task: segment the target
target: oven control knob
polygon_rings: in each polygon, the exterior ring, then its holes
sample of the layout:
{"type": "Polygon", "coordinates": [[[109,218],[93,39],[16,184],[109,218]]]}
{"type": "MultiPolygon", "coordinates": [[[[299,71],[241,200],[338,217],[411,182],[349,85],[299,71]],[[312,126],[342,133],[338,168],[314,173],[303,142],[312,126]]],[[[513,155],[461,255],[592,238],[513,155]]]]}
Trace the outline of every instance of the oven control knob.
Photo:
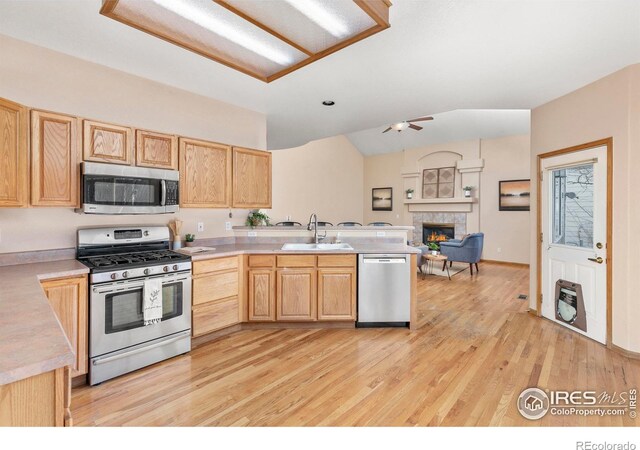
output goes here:
{"type": "Polygon", "coordinates": [[[150,271],[148,268],[146,269],[144,269],[144,275],[149,275],[150,271]]]}
{"type": "Polygon", "coordinates": [[[173,265],[172,269],[175,271],[179,270],[178,269],[178,265],[173,265]]]}
{"type": "Polygon", "coordinates": [[[126,271],[125,271],[122,273],[122,277],[125,278],[129,277],[128,276],[128,272],[126,271]]]}
{"type": "Polygon", "coordinates": [[[169,271],[169,267],[168,266],[164,266],[163,269],[164,272],[168,272],[169,271]]]}
{"type": "Polygon", "coordinates": [[[112,273],[110,277],[110,278],[114,280],[117,279],[117,275],[116,273],[112,273]]]}

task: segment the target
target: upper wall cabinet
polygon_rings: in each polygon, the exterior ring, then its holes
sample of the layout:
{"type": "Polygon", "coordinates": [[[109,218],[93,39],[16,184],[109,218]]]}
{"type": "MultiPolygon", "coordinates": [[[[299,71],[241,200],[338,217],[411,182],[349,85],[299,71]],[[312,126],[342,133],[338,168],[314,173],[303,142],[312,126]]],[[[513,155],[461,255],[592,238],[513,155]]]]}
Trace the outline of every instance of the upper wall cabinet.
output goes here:
{"type": "Polygon", "coordinates": [[[232,206],[238,208],[272,208],[272,156],[270,152],[234,147],[233,150],[233,202],[232,206]]]}
{"type": "Polygon", "coordinates": [[[139,166],[178,170],[178,159],[177,138],[176,136],[141,130],[136,130],[136,165],[139,166]]]}
{"type": "Polygon", "coordinates": [[[133,161],[133,149],[134,141],[132,128],[86,120],[83,121],[83,134],[84,160],[89,161],[104,162],[128,165],[131,165],[133,161]]]}
{"type": "Polygon", "coordinates": [[[79,206],[79,162],[81,158],[78,134],[78,119],[71,116],[41,111],[32,110],[31,115],[31,202],[33,206],[67,206],[74,207],[79,206]]]}
{"type": "Polygon", "coordinates": [[[4,99],[0,99],[0,206],[13,207],[28,207],[28,111],[26,107],[4,99]]]}
{"type": "Polygon", "coordinates": [[[220,144],[180,137],[179,142],[180,197],[180,207],[199,207],[203,208],[220,207],[231,207],[231,147],[220,144]]]}

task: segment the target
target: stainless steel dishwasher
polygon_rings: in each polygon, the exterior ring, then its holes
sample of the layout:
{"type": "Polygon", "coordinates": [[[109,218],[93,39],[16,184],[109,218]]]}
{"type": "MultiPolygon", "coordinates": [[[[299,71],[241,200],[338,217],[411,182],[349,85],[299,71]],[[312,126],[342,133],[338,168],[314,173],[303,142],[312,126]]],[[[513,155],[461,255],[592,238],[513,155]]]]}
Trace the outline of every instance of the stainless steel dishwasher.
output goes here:
{"type": "Polygon", "coordinates": [[[410,255],[406,254],[359,254],[358,289],[358,310],[356,327],[408,326],[410,319],[410,278],[411,274],[410,255]]]}

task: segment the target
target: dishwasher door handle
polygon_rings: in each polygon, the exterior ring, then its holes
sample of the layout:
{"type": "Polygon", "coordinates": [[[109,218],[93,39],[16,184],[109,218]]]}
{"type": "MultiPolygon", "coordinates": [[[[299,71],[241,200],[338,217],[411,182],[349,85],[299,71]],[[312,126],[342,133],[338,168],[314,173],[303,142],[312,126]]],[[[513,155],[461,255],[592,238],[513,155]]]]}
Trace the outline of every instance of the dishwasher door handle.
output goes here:
{"type": "Polygon", "coordinates": [[[405,258],[363,258],[363,263],[368,264],[403,264],[407,262],[405,258]]]}

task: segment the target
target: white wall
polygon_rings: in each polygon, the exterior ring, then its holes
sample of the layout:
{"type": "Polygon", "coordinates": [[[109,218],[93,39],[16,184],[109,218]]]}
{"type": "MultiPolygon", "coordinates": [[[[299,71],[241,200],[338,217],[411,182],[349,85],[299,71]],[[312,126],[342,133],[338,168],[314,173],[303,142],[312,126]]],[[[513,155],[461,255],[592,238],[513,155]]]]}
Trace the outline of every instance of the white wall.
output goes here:
{"type": "Polygon", "coordinates": [[[530,135],[521,135],[481,141],[481,157],[484,161],[484,167],[481,173],[480,192],[480,229],[485,232],[485,239],[483,251],[483,259],[529,264],[530,259],[529,248],[529,241],[530,211],[499,211],[499,181],[514,179],[528,179],[530,175],[530,135]]]}
{"type": "Polygon", "coordinates": [[[316,212],[319,220],[336,224],[343,221],[363,222],[362,196],[363,189],[364,157],[344,135],[314,141],[297,148],[273,151],[273,209],[267,212],[273,223],[286,220],[287,215],[291,216],[291,220],[306,224],[311,214],[316,212]]]}
{"type": "MultiPolygon", "coordinates": [[[[0,35],[0,96],[30,106],[110,122],[253,148],[263,149],[266,145],[266,119],[264,115],[154,82],[0,35]]],[[[184,221],[184,233],[195,233],[200,237],[215,237],[233,234],[225,231],[224,222],[229,219],[233,225],[243,225],[248,211],[233,210],[233,219],[228,218],[229,210],[199,209],[183,209],[175,215],[131,216],[101,216],[76,214],[69,208],[42,208],[12,209],[2,208],[0,212],[0,253],[32,250],[75,247],[75,230],[80,227],[116,224],[165,224],[174,217],[184,221]],[[205,232],[197,233],[196,222],[205,222],[205,232]]]]}

